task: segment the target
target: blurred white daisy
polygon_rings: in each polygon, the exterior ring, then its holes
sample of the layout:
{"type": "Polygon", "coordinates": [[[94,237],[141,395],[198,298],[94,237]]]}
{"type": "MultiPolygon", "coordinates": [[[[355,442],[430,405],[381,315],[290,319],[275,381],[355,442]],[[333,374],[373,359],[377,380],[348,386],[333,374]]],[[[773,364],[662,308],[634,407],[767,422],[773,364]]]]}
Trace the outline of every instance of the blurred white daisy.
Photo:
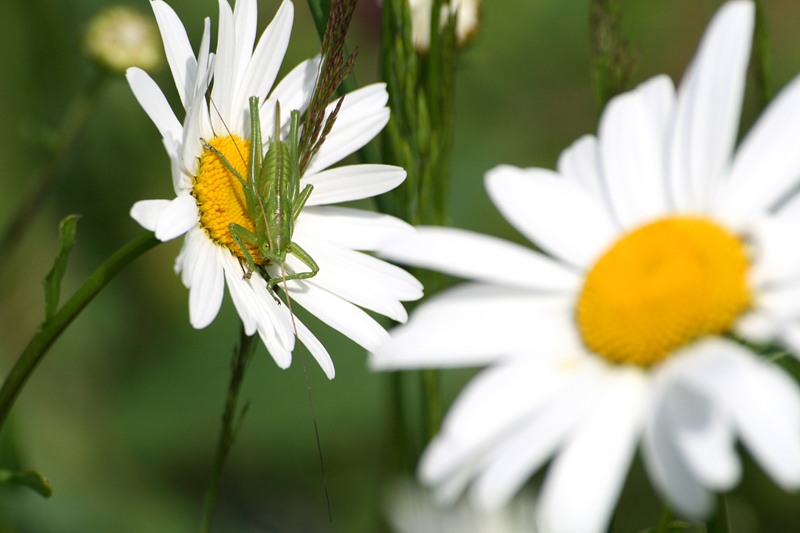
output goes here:
{"type": "MultiPolygon", "coordinates": [[[[289,110],[305,110],[310,102],[320,58],[301,63],[272,88],[289,41],[293,17],[293,4],[285,0],[254,48],[257,16],[255,0],[238,0],[233,12],[227,2],[219,1],[219,31],[216,55],[209,53],[210,24],[207,18],[199,53],[195,60],[185,29],[174,11],[161,0],[153,0],[152,5],[163,40],[166,54],[186,116],[182,126],[157,85],[142,69],[128,69],[127,77],[135,96],[160,131],[172,165],[175,200],[144,200],[134,204],[130,215],[164,242],[185,234],[185,242],[174,267],[190,290],[189,305],[191,325],[202,329],[216,317],[222,301],[225,282],[248,335],[257,331],[279,367],[289,367],[294,341],[290,310],[270,295],[264,279],[256,273],[246,280],[240,258],[244,254],[228,232],[230,222],[251,228],[240,183],[204,145],[204,139],[226,156],[242,175],[246,175],[244,160],[250,149],[249,97],[256,95],[261,103],[262,134],[265,144],[273,132],[276,103],[280,102],[284,136],[288,130],[289,110]],[[208,100],[206,95],[211,76],[215,81],[208,100]]],[[[297,221],[292,239],[314,258],[321,270],[313,279],[288,281],[290,299],[367,349],[374,349],[388,336],[383,328],[359,306],[403,322],[407,317],[401,301],[420,298],[422,286],[404,270],[356,250],[375,250],[388,238],[413,229],[398,219],[351,208],[327,206],[333,203],[370,197],[396,187],[406,176],[401,168],[383,165],[356,165],[324,170],[369,142],[388,122],[387,94],[382,84],[375,84],[347,94],[333,129],[307,169],[302,182],[314,184],[314,190],[297,221]]],[[[298,336],[330,378],[335,373],[326,349],[301,322],[295,320],[298,336]]],[[[286,272],[307,271],[307,267],[289,255],[286,272]]],[[[270,276],[281,277],[280,265],[267,266],[270,276]]]]}
{"type": "Polygon", "coordinates": [[[428,490],[408,480],[395,482],[390,488],[385,505],[387,520],[393,532],[400,533],[536,533],[537,529],[534,520],[533,499],[525,490],[504,506],[491,510],[479,509],[466,500],[460,500],[456,506],[441,505],[432,500],[428,490]]]}
{"type": "Polygon", "coordinates": [[[736,448],[737,439],[781,488],[800,488],[800,392],[791,377],[735,340],[734,335],[752,342],[782,341],[795,351],[800,350],[800,198],[791,194],[800,181],[800,79],[795,79],[774,101],[734,152],[755,11],[750,1],[725,3],[711,23],[676,95],[671,80],[661,75],[612,100],[601,118],[598,137],[584,136],[562,154],[556,171],[501,166],[487,173],[486,186],[496,206],[517,229],[549,255],[493,238],[455,229],[421,228],[415,237],[401,237],[386,250],[387,257],[475,280],[437,296],[421,307],[370,360],[375,369],[491,365],[464,389],[421,461],[420,476],[442,499],[454,499],[471,482],[470,497],[485,508],[502,505],[543,465],[552,458],[538,501],[537,516],[543,532],[604,532],[639,443],[651,481],[674,508],[689,518],[707,517],[713,508],[713,492],[731,490],[742,474],[736,448]]]}

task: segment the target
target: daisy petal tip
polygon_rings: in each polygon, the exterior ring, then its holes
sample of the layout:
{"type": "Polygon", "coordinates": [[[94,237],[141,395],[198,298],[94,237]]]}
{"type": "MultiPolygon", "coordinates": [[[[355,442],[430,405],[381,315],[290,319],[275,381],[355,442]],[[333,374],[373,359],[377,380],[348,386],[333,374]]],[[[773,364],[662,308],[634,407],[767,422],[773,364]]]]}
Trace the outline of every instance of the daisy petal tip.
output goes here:
{"type": "Polygon", "coordinates": [[[143,200],[135,203],[131,208],[129,213],[132,218],[144,228],[150,231],[155,231],[162,214],[169,204],[169,200],[143,200]]]}

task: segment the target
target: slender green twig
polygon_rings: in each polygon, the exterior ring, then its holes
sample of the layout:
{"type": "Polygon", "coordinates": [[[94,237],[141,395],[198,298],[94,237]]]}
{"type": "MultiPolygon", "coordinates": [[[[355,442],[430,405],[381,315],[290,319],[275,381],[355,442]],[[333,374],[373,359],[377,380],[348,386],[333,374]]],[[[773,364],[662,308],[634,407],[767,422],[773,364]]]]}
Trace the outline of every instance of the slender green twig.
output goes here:
{"type": "Polygon", "coordinates": [[[256,335],[249,336],[245,333],[243,325],[240,334],[239,346],[234,352],[231,361],[231,375],[216,449],[211,472],[211,476],[205,499],[201,531],[205,533],[209,531],[212,522],[223,469],[230,451],[236,439],[247,406],[243,407],[237,419],[238,405],[238,397],[247,366],[254,353],[256,345],[256,335]]]}
{"type": "Polygon", "coordinates": [[[21,236],[54,188],[64,161],[84,127],[88,118],[98,99],[97,97],[109,77],[107,73],[101,71],[89,86],[85,93],[76,96],[70,105],[60,128],[59,143],[56,149],[52,153],[51,158],[32,181],[35,183],[34,188],[10,219],[0,238],[0,256],[7,257],[21,240],[21,236]]]}
{"type": "Polygon", "coordinates": [[[44,321],[8,374],[0,390],[0,429],[2,429],[11,407],[33,371],[55,341],[66,328],[111,279],[136,258],[159,243],[152,233],[148,232],[140,235],[125,245],[101,265],[50,320],[44,321]]]}
{"type": "Polygon", "coordinates": [[[772,64],[771,41],[766,16],[765,0],[756,0],[755,4],[756,10],[754,37],[754,64],[757,84],[759,88],[758,92],[761,109],[765,109],[775,94],[774,80],[772,73],[772,64]]]}

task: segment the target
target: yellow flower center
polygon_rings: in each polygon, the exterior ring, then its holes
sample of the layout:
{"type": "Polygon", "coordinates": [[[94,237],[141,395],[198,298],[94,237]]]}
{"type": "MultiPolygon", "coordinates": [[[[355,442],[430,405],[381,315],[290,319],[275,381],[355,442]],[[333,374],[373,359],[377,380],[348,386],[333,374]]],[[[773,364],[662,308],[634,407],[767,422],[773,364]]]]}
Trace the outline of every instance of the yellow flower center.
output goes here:
{"type": "Polygon", "coordinates": [[[748,257],[743,243],[733,234],[708,219],[675,216],[658,220],[637,229],[620,238],[597,262],[588,274],[579,298],[576,313],[577,323],[585,345],[595,353],[615,363],[649,366],[659,362],[673,351],[703,336],[727,332],[736,318],[749,307],[751,299],[747,281],[748,257]]]}
{"type": "MultiPolygon", "coordinates": [[[[254,225],[247,212],[247,205],[241,184],[235,176],[223,163],[217,154],[208,149],[204,149],[200,159],[198,171],[194,181],[193,194],[198,205],[200,216],[200,223],[213,241],[227,248],[238,257],[244,259],[244,254],[230,233],[229,224],[235,223],[250,231],[254,231],[254,225]]],[[[250,142],[235,135],[223,137],[216,137],[208,143],[221,153],[229,163],[243,178],[247,179],[247,163],[250,153],[250,142]]],[[[258,262],[257,248],[248,245],[248,249],[254,260],[258,262]]]]}

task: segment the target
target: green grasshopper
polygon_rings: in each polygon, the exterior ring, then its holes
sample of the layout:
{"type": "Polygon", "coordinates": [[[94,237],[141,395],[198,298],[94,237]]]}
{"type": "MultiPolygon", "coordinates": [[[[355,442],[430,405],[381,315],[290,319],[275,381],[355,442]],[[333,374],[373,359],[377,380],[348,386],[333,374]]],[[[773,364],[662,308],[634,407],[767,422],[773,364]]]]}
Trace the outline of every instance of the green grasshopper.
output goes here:
{"type": "Polygon", "coordinates": [[[242,251],[246,264],[245,278],[249,279],[253,271],[258,271],[267,282],[270,293],[278,283],[298,279],[309,279],[319,272],[319,266],[310,255],[292,240],[294,225],[313,190],[313,185],[309,184],[300,189],[301,177],[299,139],[300,112],[294,109],[290,115],[290,130],[288,140],[284,142],[280,138],[280,106],[276,103],[274,132],[266,153],[262,152],[262,145],[258,99],[254,96],[249,98],[249,107],[251,123],[251,150],[248,165],[248,179],[243,178],[220,151],[206,143],[205,148],[216,154],[222,163],[239,181],[244,191],[247,212],[256,227],[254,233],[234,222],[229,225],[231,235],[242,251]],[[279,265],[283,271],[288,254],[293,255],[311,270],[271,278],[265,267],[271,262],[279,265]],[[258,262],[249,251],[248,244],[257,248],[258,262]]]}

